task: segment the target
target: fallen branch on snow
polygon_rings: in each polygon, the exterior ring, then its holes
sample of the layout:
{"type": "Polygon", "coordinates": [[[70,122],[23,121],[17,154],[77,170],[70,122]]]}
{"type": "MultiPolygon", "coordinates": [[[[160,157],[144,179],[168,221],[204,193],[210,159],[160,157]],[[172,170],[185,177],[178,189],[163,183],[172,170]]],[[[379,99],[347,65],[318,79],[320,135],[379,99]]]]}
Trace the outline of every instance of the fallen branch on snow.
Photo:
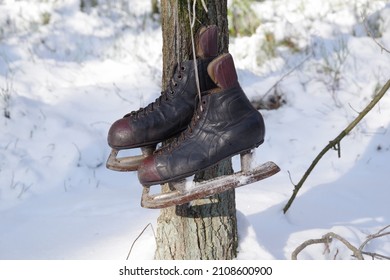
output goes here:
{"type": "Polygon", "coordinates": [[[367,255],[372,257],[372,259],[385,259],[390,260],[390,257],[384,256],[380,254],[369,252],[363,251],[364,247],[371,241],[374,239],[382,237],[386,235],[390,235],[390,231],[384,232],[390,225],[388,225],[373,235],[369,235],[359,248],[354,246],[344,238],[337,234],[332,232],[325,234],[322,238],[318,239],[311,239],[304,242],[295,249],[292,254],[291,257],[292,260],[297,260],[299,254],[302,250],[311,245],[324,243],[327,249],[334,238],[342,242],[346,247],[352,251],[352,256],[359,260],[364,260],[363,255],[367,255]]]}

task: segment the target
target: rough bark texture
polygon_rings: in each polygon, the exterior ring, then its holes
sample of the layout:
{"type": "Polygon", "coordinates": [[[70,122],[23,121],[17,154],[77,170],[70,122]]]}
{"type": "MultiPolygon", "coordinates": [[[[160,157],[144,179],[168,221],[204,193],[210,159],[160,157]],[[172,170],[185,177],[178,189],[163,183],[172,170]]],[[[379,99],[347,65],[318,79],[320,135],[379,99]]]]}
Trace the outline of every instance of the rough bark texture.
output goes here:
{"type": "MultiPolygon", "coordinates": [[[[162,209],[158,219],[156,259],[172,259],[181,260],[185,259],[214,260],[232,259],[236,257],[238,240],[237,233],[237,225],[235,199],[235,191],[231,190],[213,197],[195,201],[189,204],[162,209]]],[[[188,14],[188,0],[161,0],[161,8],[163,39],[163,87],[166,87],[171,76],[175,62],[192,59],[190,26],[188,14]]],[[[207,14],[203,8],[199,0],[196,7],[196,19],[194,33],[203,25],[216,24],[219,28],[219,53],[228,52],[227,0],[205,0],[208,10],[207,14]]],[[[213,177],[233,173],[231,161],[227,160],[217,166],[196,175],[194,180],[206,180],[213,177]]],[[[162,189],[167,192],[170,187],[167,183],[162,189]]]]}
{"type": "MultiPolygon", "coordinates": [[[[169,79],[171,78],[174,65],[179,61],[190,60],[192,56],[191,45],[191,36],[188,12],[188,4],[187,0],[162,0],[161,3],[162,30],[163,34],[163,89],[167,86],[169,79]]],[[[196,7],[196,17],[194,33],[203,25],[209,25],[214,24],[218,26],[219,30],[219,52],[224,53],[228,51],[228,43],[229,37],[228,33],[227,10],[227,0],[218,1],[216,0],[205,0],[208,10],[207,14],[201,4],[201,0],[198,0],[196,7]]],[[[191,12],[192,8],[193,0],[190,0],[191,4],[191,12]]]]}

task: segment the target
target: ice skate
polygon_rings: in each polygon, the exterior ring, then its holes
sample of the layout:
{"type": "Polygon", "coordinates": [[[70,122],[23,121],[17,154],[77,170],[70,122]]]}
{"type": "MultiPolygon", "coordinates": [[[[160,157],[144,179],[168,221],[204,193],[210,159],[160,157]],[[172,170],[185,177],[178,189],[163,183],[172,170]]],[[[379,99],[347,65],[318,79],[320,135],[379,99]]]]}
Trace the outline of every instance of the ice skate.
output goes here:
{"type": "Polygon", "coordinates": [[[251,151],[263,143],[265,132],[264,122],[262,116],[252,105],[239,85],[233,60],[230,54],[224,54],[212,61],[207,68],[210,75],[217,87],[204,93],[196,111],[187,129],[172,143],[157,150],[143,161],[138,170],[138,175],[140,182],[144,187],[141,206],[149,208],[161,208],[184,203],[221,192],[267,178],[278,172],[280,167],[270,161],[254,169],[250,168],[251,156],[251,151]],[[241,170],[232,175],[224,176],[200,183],[184,184],[185,178],[210,167],[225,159],[241,154],[241,170]],[[171,182],[173,189],[170,193],[151,195],[149,191],[151,185],[161,184],[171,182]]]}
{"type": "MultiPolygon", "coordinates": [[[[118,171],[135,171],[144,158],[152,154],[155,149],[157,144],[176,135],[186,129],[191,119],[197,104],[197,88],[194,61],[190,60],[176,65],[175,71],[168,87],[154,102],[145,107],[127,114],[122,118],[113,123],[108,133],[108,143],[112,150],[109,156],[106,164],[107,168],[118,171]],[[130,157],[117,157],[120,150],[135,148],[141,148],[142,155],[130,157]]],[[[198,33],[196,41],[197,69],[198,73],[200,90],[203,92],[215,87],[215,85],[208,75],[207,71],[207,67],[212,60],[217,56],[218,48],[217,36],[218,32],[217,27],[213,25],[208,27],[203,27],[198,33]]]]}

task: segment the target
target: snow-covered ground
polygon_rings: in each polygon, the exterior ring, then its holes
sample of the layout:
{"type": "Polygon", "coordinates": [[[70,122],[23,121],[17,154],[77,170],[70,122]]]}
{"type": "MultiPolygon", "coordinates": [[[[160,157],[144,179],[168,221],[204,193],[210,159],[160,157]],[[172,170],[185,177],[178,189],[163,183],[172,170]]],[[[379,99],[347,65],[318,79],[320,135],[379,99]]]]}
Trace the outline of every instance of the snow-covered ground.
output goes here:
{"type": "MultiPolygon", "coordinates": [[[[135,173],[119,173],[105,169],[105,162],[110,150],[105,140],[111,123],[126,113],[148,104],[159,96],[161,76],[161,28],[158,21],[150,17],[150,1],[110,1],[85,13],[80,11],[79,1],[22,1],[4,0],[0,5],[0,259],[125,259],[133,242],[149,223],[155,228],[159,211],[140,208],[141,187],[135,173]]],[[[368,236],[390,224],[390,100],[388,92],[380,102],[341,143],[341,159],[334,150],[326,154],[305,183],[287,214],[282,211],[295,186],[320,150],[344,129],[370,101],[375,93],[390,77],[390,53],[380,48],[379,44],[390,49],[390,5],[380,0],[330,1],[301,0],[255,2],[252,7],[262,23],[253,35],[231,38],[230,50],[235,60],[241,85],[251,99],[260,98],[272,88],[282,97],[283,106],[276,110],[262,110],[267,128],[265,143],[256,151],[257,162],[272,160],[281,167],[281,172],[271,178],[236,190],[240,240],[238,259],[290,259],[292,251],[305,240],[318,238],[330,231],[340,235],[356,246],[362,244],[368,236]],[[372,36],[368,36],[363,22],[364,18],[372,36]]],[[[333,241],[327,253],[323,245],[310,246],[298,256],[302,259],[351,259],[351,252],[339,242],[333,241]]],[[[134,245],[129,259],[153,259],[155,244],[152,227],[148,227],[134,245]]],[[[369,242],[364,250],[390,256],[390,235],[369,242]]],[[[128,154],[139,154],[138,149],[128,154]]]]}

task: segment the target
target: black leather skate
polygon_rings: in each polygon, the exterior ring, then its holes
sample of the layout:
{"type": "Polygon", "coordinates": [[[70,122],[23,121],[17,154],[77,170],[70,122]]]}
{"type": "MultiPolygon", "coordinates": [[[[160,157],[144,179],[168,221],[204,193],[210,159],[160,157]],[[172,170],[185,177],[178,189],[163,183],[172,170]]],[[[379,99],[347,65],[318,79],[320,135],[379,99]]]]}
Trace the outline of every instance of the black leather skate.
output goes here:
{"type": "MultiPolygon", "coordinates": [[[[163,92],[160,97],[146,107],[130,113],[113,123],[108,134],[108,144],[113,149],[106,163],[107,168],[119,171],[132,171],[137,170],[139,164],[145,157],[153,153],[157,144],[183,131],[188,125],[191,119],[197,104],[197,91],[194,61],[190,60],[176,65],[174,73],[167,90],[163,92]],[[139,156],[117,158],[119,150],[141,148],[143,154],[139,156]]],[[[197,70],[198,72],[200,91],[206,91],[216,86],[207,74],[207,66],[217,55],[218,50],[217,39],[218,30],[216,26],[203,27],[198,33],[196,46],[197,48],[197,70]]]]}
{"type": "Polygon", "coordinates": [[[173,142],[169,145],[161,148],[145,159],[139,167],[138,174],[140,182],[144,187],[142,206],[149,208],[158,208],[185,203],[189,201],[225,191],[227,189],[240,186],[263,179],[276,173],[280,170],[274,163],[270,162],[256,169],[250,169],[251,150],[263,143],[265,131],[264,122],[262,116],[252,105],[239,85],[233,60],[230,54],[223,54],[208,65],[208,73],[217,86],[215,89],[205,92],[188,128],[173,142]],[[149,195],[149,186],[173,181],[177,182],[200,171],[210,167],[225,159],[241,153],[242,170],[234,175],[225,176],[203,183],[196,183],[188,188],[185,183],[174,183],[175,190],[170,193],[155,195],[149,195]]]}

